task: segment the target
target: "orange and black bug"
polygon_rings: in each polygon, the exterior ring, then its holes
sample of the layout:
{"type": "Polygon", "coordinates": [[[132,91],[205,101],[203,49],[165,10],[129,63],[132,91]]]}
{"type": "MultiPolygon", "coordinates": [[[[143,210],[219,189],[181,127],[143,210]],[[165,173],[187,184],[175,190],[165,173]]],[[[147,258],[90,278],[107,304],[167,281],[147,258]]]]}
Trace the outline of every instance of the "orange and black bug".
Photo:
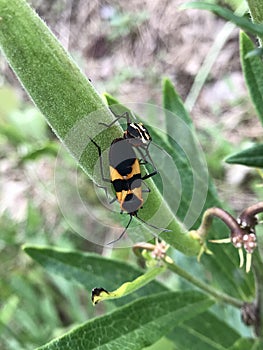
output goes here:
{"type": "MultiPolygon", "coordinates": [[[[142,177],[141,174],[140,163],[136,155],[132,145],[128,140],[124,138],[117,138],[112,141],[109,152],[110,179],[105,177],[103,169],[101,148],[94,140],[90,139],[91,141],[96,147],[98,151],[100,163],[100,170],[103,181],[108,182],[112,184],[116,194],[116,196],[112,202],[116,200],[118,201],[121,209],[121,213],[126,212],[131,216],[124,230],[118,238],[107,244],[111,244],[116,242],[123,237],[130,224],[133,217],[134,216],[147,225],[154,228],[168,231],[157,227],[146,222],[137,216],[138,210],[143,206],[142,189],[142,181],[154,176],[157,172],[155,171],[142,177]]],[[[106,190],[104,186],[99,186],[104,188],[106,190]]]]}

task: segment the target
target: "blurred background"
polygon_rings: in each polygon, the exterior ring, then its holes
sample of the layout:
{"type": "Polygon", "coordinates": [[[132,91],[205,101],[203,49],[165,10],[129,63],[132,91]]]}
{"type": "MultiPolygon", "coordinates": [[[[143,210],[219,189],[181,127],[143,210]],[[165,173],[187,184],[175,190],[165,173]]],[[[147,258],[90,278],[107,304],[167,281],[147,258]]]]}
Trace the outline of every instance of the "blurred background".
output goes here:
{"type": "MultiPolygon", "coordinates": [[[[189,109],[205,154],[209,171],[214,179],[222,201],[227,201],[236,212],[262,198],[263,189],[259,187],[260,177],[253,169],[242,166],[228,165],[223,162],[225,156],[247,147],[250,143],[261,140],[262,129],[248,96],[241,70],[239,55],[238,30],[208,12],[192,10],[180,11],[179,6],[185,1],[137,0],[124,1],[48,0],[30,0],[31,4],[92,82],[99,93],[108,92],[124,104],[134,102],[162,105],[162,77],[169,77],[189,109]]],[[[47,276],[44,271],[21,252],[21,244],[26,243],[46,244],[95,252],[106,255],[113,255],[124,259],[131,258],[127,250],[111,251],[84,240],[73,232],[61,213],[57,202],[54,181],[54,172],[59,144],[44,120],[24,91],[2,55],[0,55],[0,250],[1,257],[0,272],[1,277],[0,292],[0,349],[30,349],[65,331],[67,326],[84,321],[92,316],[94,311],[87,301],[87,292],[81,288],[57,277],[47,276]]],[[[89,203],[96,208],[101,209],[92,185],[85,176],[80,174],[83,179],[83,193],[89,193],[89,203]]],[[[89,229],[97,235],[104,234],[105,228],[91,220],[89,229]]],[[[65,154],[63,160],[69,172],[74,168],[74,161],[65,154]]],[[[235,0],[226,2],[235,9],[242,1],[235,0]]]]}

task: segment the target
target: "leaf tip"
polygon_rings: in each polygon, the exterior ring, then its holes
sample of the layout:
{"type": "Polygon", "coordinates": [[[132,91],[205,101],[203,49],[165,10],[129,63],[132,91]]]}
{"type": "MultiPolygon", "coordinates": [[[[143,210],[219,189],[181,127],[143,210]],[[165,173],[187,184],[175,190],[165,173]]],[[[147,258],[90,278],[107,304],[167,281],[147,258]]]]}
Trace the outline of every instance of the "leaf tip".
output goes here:
{"type": "Polygon", "coordinates": [[[26,243],[27,244],[23,244],[21,247],[21,248],[24,252],[28,253],[28,251],[33,247],[31,245],[26,243]]]}
{"type": "Polygon", "coordinates": [[[166,77],[164,77],[162,81],[163,90],[167,89],[168,88],[172,88],[170,87],[174,88],[172,81],[171,82],[170,78],[166,77]]]}
{"type": "Polygon", "coordinates": [[[225,163],[232,164],[232,156],[229,156],[223,159],[223,160],[225,163]]]}
{"type": "Polygon", "coordinates": [[[91,297],[93,305],[95,305],[109,295],[109,292],[103,288],[101,287],[99,288],[93,288],[92,291],[92,295],[91,297]]]}

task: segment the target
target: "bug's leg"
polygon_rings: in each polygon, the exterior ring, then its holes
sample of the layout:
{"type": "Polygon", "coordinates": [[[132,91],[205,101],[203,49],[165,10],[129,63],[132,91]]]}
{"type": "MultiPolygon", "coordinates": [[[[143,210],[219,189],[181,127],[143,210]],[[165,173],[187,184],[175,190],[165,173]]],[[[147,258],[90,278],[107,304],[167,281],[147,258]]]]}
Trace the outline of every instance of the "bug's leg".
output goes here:
{"type": "Polygon", "coordinates": [[[151,191],[151,189],[147,186],[145,182],[143,182],[143,183],[146,188],[147,189],[142,189],[142,192],[146,193],[150,193],[151,191]]]}
{"type": "Polygon", "coordinates": [[[147,161],[146,157],[139,148],[137,150],[140,154],[141,158],[139,159],[139,163],[140,165],[144,165],[149,164],[149,161],[147,161]]]}
{"type": "Polygon", "coordinates": [[[105,196],[106,194],[107,201],[109,201],[108,188],[105,186],[96,184],[97,187],[103,189],[105,192],[105,196]]]}
{"type": "Polygon", "coordinates": [[[152,173],[144,175],[141,179],[141,180],[145,180],[149,178],[154,176],[154,175],[158,174],[158,171],[156,170],[152,172],[152,173]]]}
{"type": "Polygon", "coordinates": [[[149,162],[146,158],[147,155],[143,153],[142,149],[139,147],[136,148],[136,149],[140,155],[141,157],[139,160],[139,164],[144,165],[149,163],[149,162]]]}
{"type": "MultiPolygon", "coordinates": [[[[94,145],[97,148],[99,156],[100,166],[100,170],[102,179],[104,182],[111,183],[111,180],[105,177],[103,168],[102,157],[101,147],[96,143],[93,139],[89,138],[90,140],[94,145]]],[[[109,197],[108,192],[108,188],[105,186],[96,184],[97,187],[104,189],[107,199],[107,201],[109,197]]]]}
{"type": "MultiPolygon", "coordinates": [[[[164,231],[165,232],[171,232],[171,230],[164,228],[158,227],[154,225],[150,224],[144,220],[137,216],[135,216],[139,219],[138,220],[142,222],[146,225],[153,228],[164,231]]],[[[154,234],[154,235],[157,239],[159,237],[154,234]]]]}
{"type": "Polygon", "coordinates": [[[113,198],[109,203],[109,204],[113,204],[117,199],[117,197],[113,198]]]}
{"type": "Polygon", "coordinates": [[[116,115],[111,109],[112,114],[113,113],[116,118],[114,121],[109,124],[99,122],[101,123],[98,124],[103,125],[107,127],[111,127],[114,124],[120,119],[122,118],[126,118],[127,122],[127,125],[130,121],[129,114],[128,112],[125,112],[121,115],[116,115]]]}
{"type": "Polygon", "coordinates": [[[96,184],[97,187],[100,188],[104,189],[106,197],[108,204],[110,204],[110,205],[114,203],[117,199],[117,197],[115,197],[112,199],[108,198],[110,197],[109,194],[108,188],[105,186],[100,185],[96,184]]]}
{"type": "MultiPolygon", "coordinates": [[[[105,182],[111,183],[111,179],[106,178],[104,174],[102,159],[102,155],[101,148],[94,140],[90,138],[91,142],[94,144],[98,151],[100,164],[100,168],[102,180],[105,182]]],[[[103,189],[103,186],[99,186],[97,187],[102,187],[103,189]]]]}
{"type": "Polygon", "coordinates": [[[122,114],[120,115],[116,114],[110,107],[111,112],[113,113],[115,117],[119,119],[122,118],[126,118],[127,123],[130,123],[130,116],[128,111],[126,111],[122,114]]]}
{"type": "Polygon", "coordinates": [[[157,169],[153,161],[152,156],[151,158],[148,148],[149,148],[149,144],[148,146],[144,148],[145,152],[145,155],[142,150],[142,149],[138,147],[138,149],[137,149],[141,156],[140,163],[141,164],[151,164],[155,172],[158,173],[157,169]]]}
{"type": "Polygon", "coordinates": [[[116,239],[106,244],[109,245],[115,243],[121,239],[124,235],[128,228],[132,220],[132,217],[134,216],[130,215],[130,219],[129,219],[128,223],[123,231],[120,236],[116,239]]]}
{"type": "MultiPolygon", "coordinates": [[[[152,173],[144,175],[142,178],[142,180],[144,180],[153,176],[159,173],[158,172],[158,171],[152,159],[148,150],[148,149],[149,146],[145,148],[146,155],[150,161],[150,163],[152,166],[154,170],[152,173]]],[[[144,159],[147,163],[146,157],[144,155],[144,159]]],[[[142,152],[139,148],[139,151],[142,155],[142,152]]]]}

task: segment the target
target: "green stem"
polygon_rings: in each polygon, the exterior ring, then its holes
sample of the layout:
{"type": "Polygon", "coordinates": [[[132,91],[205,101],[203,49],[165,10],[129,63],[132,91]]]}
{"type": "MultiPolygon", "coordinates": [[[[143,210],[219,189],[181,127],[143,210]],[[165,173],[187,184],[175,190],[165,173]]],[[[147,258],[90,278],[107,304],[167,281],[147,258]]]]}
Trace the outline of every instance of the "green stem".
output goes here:
{"type": "Polygon", "coordinates": [[[203,241],[208,234],[209,230],[213,220],[213,217],[216,217],[222,220],[229,228],[231,232],[231,233],[235,233],[238,234],[240,230],[240,228],[237,222],[234,217],[224,210],[220,208],[214,207],[206,210],[204,214],[203,213],[203,218],[200,226],[197,231],[200,237],[203,241]]]}
{"type": "MultiPolygon", "coordinates": [[[[262,0],[247,0],[248,5],[251,16],[254,22],[258,24],[263,24],[263,4],[262,0]]],[[[260,36],[259,38],[260,46],[263,46],[263,36],[260,36]]]]}
{"type": "Polygon", "coordinates": [[[211,287],[207,284],[203,282],[189,274],[184,270],[182,269],[177,265],[173,263],[165,261],[168,268],[172,271],[197,287],[206,292],[212,296],[216,299],[220,301],[222,301],[235,307],[239,309],[243,306],[243,302],[224,293],[218,291],[211,287]]]}

